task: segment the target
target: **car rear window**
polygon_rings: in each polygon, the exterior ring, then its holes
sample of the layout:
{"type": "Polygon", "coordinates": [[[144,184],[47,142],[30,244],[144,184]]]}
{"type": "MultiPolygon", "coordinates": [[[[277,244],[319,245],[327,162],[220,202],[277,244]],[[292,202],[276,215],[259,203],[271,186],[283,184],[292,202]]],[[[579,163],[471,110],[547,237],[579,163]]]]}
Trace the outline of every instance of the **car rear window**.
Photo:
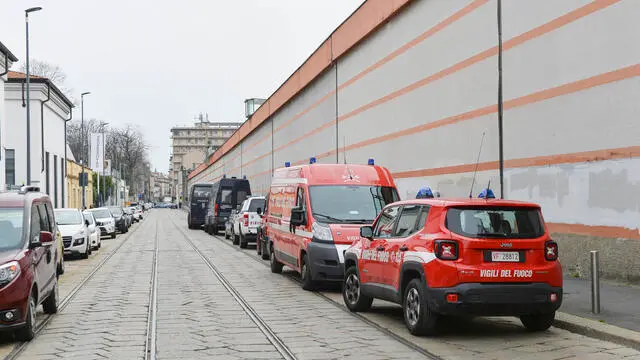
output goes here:
{"type": "Polygon", "coordinates": [[[265,200],[263,199],[252,199],[249,204],[248,212],[257,212],[258,207],[259,208],[263,210],[264,210],[265,202],[265,200]]]}
{"type": "Polygon", "coordinates": [[[195,186],[193,190],[193,197],[196,198],[207,198],[211,196],[212,190],[211,186],[195,186]]]}
{"type": "Polygon", "coordinates": [[[538,208],[517,207],[511,208],[510,207],[455,207],[447,209],[446,222],[446,226],[451,232],[468,237],[483,238],[536,238],[544,235],[544,225],[538,208]]]}

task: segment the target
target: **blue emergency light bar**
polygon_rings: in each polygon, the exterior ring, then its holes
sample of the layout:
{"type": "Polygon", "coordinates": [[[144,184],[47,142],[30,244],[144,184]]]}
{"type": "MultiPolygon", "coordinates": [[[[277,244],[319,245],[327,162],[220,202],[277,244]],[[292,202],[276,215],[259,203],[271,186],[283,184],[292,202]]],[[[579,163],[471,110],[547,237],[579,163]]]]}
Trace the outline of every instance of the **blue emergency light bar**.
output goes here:
{"type": "Polygon", "coordinates": [[[373,158],[369,158],[368,161],[368,165],[373,165],[371,166],[375,165],[375,162],[373,158]]]}
{"type": "Polygon", "coordinates": [[[246,174],[245,176],[244,174],[243,179],[246,180],[247,178],[246,174]]]}
{"type": "Polygon", "coordinates": [[[291,165],[291,163],[289,162],[285,162],[285,167],[290,167],[291,165]]]}
{"type": "Polygon", "coordinates": [[[309,162],[310,164],[314,164],[316,163],[316,159],[315,157],[311,157],[309,162]]]}

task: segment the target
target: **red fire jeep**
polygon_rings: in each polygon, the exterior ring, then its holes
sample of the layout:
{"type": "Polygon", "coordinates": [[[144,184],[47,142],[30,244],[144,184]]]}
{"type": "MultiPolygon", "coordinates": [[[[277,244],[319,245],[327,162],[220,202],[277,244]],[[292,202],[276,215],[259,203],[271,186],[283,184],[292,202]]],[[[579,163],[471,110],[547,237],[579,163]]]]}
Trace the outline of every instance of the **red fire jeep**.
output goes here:
{"type": "Polygon", "coordinates": [[[343,296],[346,306],[352,311],[366,311],[375,297],[402,305],[406,326],[413,335],[434,335],[440,315],[518,316],[526,328],[532,331],[541,331],[549,328],[562,301],[562,270],[558,258],[558,246],[549,236],[539,205],[531,203],[491,199],[436,199],[432,198],[397,202],[386,206],[373,225],[361,227],[360,239],[345,251],[345,276],[343,284],[343,296]]]}

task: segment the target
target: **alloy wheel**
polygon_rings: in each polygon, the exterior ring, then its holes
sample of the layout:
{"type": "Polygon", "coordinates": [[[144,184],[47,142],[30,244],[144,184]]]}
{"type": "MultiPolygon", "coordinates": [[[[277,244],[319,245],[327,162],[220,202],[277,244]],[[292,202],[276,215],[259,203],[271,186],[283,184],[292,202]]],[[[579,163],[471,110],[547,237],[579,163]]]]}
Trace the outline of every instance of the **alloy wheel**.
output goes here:
{"type": "Polygon", "coordinates": [[[409,325],[414,326],[418,323],[420,314],[420,298],[417,289],[412,288],[407,292],[406,299],[406,304],[405,308],[406,318],[409,323],[409,325]]]}
{"type": "Polygon", "coordinates": [[[345,284],[345,293],[347,300],[351,305],[355,305],[358,301],[360,296],[360,285],[358,277],[356,274],[350,274],[347,278],[345,284]]]}

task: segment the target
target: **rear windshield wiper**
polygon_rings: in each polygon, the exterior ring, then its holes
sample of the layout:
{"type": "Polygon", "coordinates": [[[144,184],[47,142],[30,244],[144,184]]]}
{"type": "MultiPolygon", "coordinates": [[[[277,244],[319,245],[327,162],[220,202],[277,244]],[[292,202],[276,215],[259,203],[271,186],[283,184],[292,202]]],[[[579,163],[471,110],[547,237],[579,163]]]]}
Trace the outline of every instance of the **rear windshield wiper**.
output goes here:
{"type": "Polygon", "coordinates": [[[342,223],[346,221],[343,219],[339,219],[325,214],[317,213],[313,213],[313,216],[316,217],[321,217],[327,220],[328,221],[339,223],[342,223]]]}
{"type": "Polygon", "coordinates": [[[480,233],[475,235],[478,237],[508,237],[509,235],[510,234],[500,233],[480,233]]]}

